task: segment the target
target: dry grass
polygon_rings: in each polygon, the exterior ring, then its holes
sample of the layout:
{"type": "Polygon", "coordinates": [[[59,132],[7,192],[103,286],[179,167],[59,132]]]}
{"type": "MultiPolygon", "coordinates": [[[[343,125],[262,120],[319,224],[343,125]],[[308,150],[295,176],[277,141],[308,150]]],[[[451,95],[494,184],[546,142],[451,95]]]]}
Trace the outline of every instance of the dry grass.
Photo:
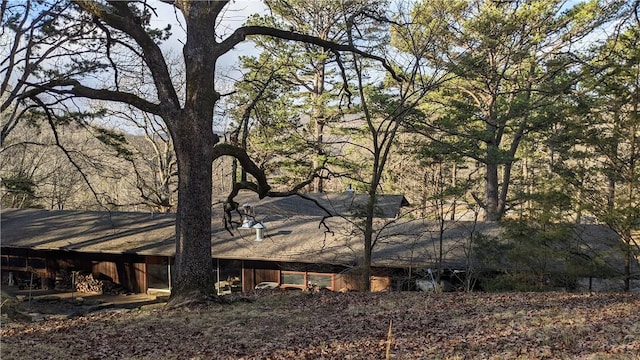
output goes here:
{"type": "Polygon", "coordinates": [[[390,359],[548,359],[565,358],[588,359],[640,359],[640,299],[638,295],[618,294],[523,293],[501,294],[459,294],[390,293],[382,294],[348,293],[305,294],[288,292],[257,297],[254,302],[203,306],[187,309],[109,311],[66,320],[52,320],[35,323],[11,323],[2,325],[2,359],[95,359],[99,358],[140,359],[380,359],[387,357],[390,321],[393,340],[388,351],[390,359]]]}

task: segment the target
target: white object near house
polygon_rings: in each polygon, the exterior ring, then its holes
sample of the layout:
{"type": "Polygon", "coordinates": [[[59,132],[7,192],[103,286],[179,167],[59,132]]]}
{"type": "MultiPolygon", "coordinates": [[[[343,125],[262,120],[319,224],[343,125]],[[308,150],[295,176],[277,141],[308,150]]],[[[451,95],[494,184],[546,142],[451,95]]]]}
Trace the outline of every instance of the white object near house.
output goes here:
{"type": "Polygon", "coordinates": [[[264,232],[265,226],[261,223],[256,223],[256,224],[251,227],[255,229],[256,229],[256,237],[255,241],[260,241],[264,240],[264,232]]]}
{"type": "Polygon", "coordinates": [[[261,223],[253,219],[255,218],[254,207],[250,204],[242,204],[243,217],[243,221],[240,229],[256,229],[256,236],[255,241],[264,241],[264,232],[265,226],[261,223]]]}
{"type": "Polygon", "coordinates": [[[266,290],[275,289],[279,288],[280,284],[276,282],[260,282],[262,283],[258,283],[255,287],[256,290],[266,290]]]}
{"type": "Polygon", "coordinates": [[[419,279],[415,281],[416,285],[417,288],[421,291],[430,292],[434,292],[436,289],[436,285],[435,281],[430,280],[426,279],[419,279]]]}

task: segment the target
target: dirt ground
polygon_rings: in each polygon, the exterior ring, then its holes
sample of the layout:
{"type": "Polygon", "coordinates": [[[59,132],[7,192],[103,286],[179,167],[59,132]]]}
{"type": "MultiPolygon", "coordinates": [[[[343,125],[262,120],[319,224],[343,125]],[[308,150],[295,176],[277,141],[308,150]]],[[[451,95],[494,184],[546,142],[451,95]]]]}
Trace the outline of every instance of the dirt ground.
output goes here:
{"type": "Polygon", "coordinates": [[[69,318],[53,318],[29,322],[13,322],[0,326],[0,356],[2,360],[67,359],[235,359],[353,359],[575,359],[598,360],[603,359],[640,360],[640,297],[636,294],[608,293],[447,293],[441,294],[413,292],[369,293],[309,293],[278,291],[256,294],[245,301],[206,304],[170,309],[161,305],[131,309],[107,309],[69,318]]]}
{"type": "Polygon", "coordinates": [[[168,298],[153,295],[141,294],[119,294],[115,295],[36,289],[20,289],[16,286],[9,286],[3,285],[1,290],[2,316],[3,321],[19,320],[36,321],[51,318],[68,318],[106,309],[114,308],[131,309],[156,304],[163,304],[168,298]]]}

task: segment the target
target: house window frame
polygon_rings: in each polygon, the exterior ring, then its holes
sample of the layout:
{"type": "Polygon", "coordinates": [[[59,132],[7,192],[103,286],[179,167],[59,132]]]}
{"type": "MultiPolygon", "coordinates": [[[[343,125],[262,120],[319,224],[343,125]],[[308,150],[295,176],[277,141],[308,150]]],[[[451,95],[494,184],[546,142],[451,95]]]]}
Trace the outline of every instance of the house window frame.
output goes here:
{"type": "Polygon", "coordinates": [[[172,268],[173,264],[170,258],[163,259],[159,260],[155,259],[151,260],[147,259],[145,262],[145,274],[147,286],[147,291],[151,290],[158,291],[167,291],[172,289],[172,268]],[[167,278],[166,287],[149,286],[151,285],[150,277],[156,275],[152,275],[153,270],[150,268],[153,266],[163,267],[166,266],[167,278]]]}
{"type": "Polygon", "coordinates": [[[330,287],[323,287],[331,291],[335,291],[335,273],[323,273],[315,272],[295,271],[283,270],[280,272],[281,286],[285,288],[298,288],[303,290],[307,288],[309,283],[309,278],[312,276],[326,277],[330,278],[331,283],[330,287]],[[286,275],[303,275],[304,285],[296,284],[292,284],[284,282],[286,275]]]}

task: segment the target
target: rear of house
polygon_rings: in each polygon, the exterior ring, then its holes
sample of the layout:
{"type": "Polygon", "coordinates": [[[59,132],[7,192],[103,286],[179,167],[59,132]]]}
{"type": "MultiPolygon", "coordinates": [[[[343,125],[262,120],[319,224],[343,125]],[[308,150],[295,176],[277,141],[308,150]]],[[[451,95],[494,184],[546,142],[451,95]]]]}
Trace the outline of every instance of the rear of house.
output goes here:
{"type": "MultiPolygon", "coordinates": [[[[5,209],[0,212],[2,283],[25,284],[35,276],[40,286],[49,288],[70,286],[75,273],[92,273],[94,277],[116,285],[112,289],[132,292],[169,291],[175,248],[175,214],[43,210],[31,209],[5,209]]],[[[359,290],[359,265],[363,250],[362,238],[352,221],[341,216],[327,217],[326,209],[339,215],[355,213],[357,202],[341,196],[323,199],[324,210],[295,198],[258,199],[254,197],[246,199],[252,206],[252,221],[261,224],[260,230],[250,226],[243,227],[243,215],[239,213],[236,225],[225,224],[223,213],[215,212],[212,221],[212,260],[216,282],[213,286],[221,293],[231,291],[251,291],[260,283],[274,283],[285,289],[324,288],[334,291],[359,290]]],[[[422,220],[394,220],[403,201],[401,196],[383,198],[384,209],[377,220],[386,227],[379,233],[373,256],[370,284],[372,291],[413,289],[416,276],[425,276],[431,270],[456,274],[469,274],[481,267],[471,255],[480,235],[499,238],[502,228],[496,223],[448,222],[444,228],[438,223],[422,220]]],[[[587,227],[580,228],[582,232],[575,246],[585,246],[585,257],[593,249],[608,256],[612,268],[622,263],[615,235],[601,227],[587,227]]],[[[598,282],[598,272],[584,275],[591,285],[598,282]]],[[[640,276],[636,261],[633,265],[634,276],[640,276]]]]}

